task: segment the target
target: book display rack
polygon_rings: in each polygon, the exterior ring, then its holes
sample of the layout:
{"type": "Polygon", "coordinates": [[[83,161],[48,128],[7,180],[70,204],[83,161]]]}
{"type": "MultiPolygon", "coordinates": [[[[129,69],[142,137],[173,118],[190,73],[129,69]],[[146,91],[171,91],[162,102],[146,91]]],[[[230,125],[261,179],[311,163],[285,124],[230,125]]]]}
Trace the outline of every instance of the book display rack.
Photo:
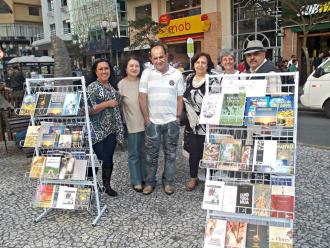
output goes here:
{"type": "Polygon", "coordinates": [[[42,79],[42,84],[39,79],[26,79],[26,91],[21,108],[16,110],[19,115],[30,115],[31,119],[23,146],[36,148],[33,156],[29,178],[37,180],[37,188],[32,202],[33,206],[43,208],[44,210],[41,215],[36,218],[35,222],[39,221],[54,209],[88,210],[91,214],[97,214],[92,223],[94,227],[106,209],[106,205],[101,206],[99,191],[96,173],[96,168],[100,167],[100,163],[93,152],[92,143],[92,135],[94,135],[89,118],[88,110],[89,106],[84,77],[65,77],[61,78],[52,78],[42,79]],[[75,84],[78,80],[82,83],[78,85],[75,84]]]}
{"type": "Polygon", "coordinates": [[[270,73],[266,74],[249,74],[229,75],[208,75],[206,82],[206,91],[203,101],[200,120],[200,124],[206,124],[206,135],[203,154],[200,167],[206,168],[206,179],[202,206],[207,212],[204,247],[254,247],[293,247],[293,228],[295,197],[295,178],[297,127],[298,86],[298,73],[270,73]],[[209,81],[212,76],[221,82],[221,86],[209,88],[209,81]],[[292,80],[290,84],[273,84],[280,79],[286,78],[292,80]]]}

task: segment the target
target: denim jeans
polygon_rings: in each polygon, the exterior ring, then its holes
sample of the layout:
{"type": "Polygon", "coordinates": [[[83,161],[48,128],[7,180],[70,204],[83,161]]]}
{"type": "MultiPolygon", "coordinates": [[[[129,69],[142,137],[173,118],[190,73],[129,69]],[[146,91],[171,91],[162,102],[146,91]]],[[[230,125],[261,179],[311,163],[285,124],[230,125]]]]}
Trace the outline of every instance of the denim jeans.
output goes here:
{"type": "Polygon", "coordinates": [[[179,134],[179,125],[176,120],[169,123],[161,125],[158,125],[151,122],[146,126],[145,132],[146,142],[145,140],[146,148],[147,171],[146,184],[151,186],[155,188],[156,182],[156,176],[158,165],[159,152],[160,148],[161,142],[163,143],[163,147],[165,158],[164,170],[162,176],[162,185],[172,185],[174,181],[174,178],[176,170],[176,154],[178,142],[179,134]]]}
{"type": "Polygon", "coordinates": [[[145,139],[144,135],[146,134],[143,132],[139,132],[137,133],[128,133],[128,164],[130,176],[130,181],[131,185],[135,185],[142,184],[142,181],[144,181],[146,176],[146,161],[144,143],[145,139]]]}

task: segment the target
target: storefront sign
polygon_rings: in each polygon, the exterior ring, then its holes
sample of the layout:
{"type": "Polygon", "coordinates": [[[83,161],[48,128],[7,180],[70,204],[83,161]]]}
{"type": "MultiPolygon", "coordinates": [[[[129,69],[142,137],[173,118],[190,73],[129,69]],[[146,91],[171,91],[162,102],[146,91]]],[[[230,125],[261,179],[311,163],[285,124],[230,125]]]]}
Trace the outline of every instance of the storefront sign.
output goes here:
{"type": "Polygon", "coordinates": [[[189,58],[192,58],[194,55],[194,42],[192,38],[188,38],[187,41],[187,54],[189,58]]]}
{"type": "Polygon", "coordinates": [[[159,23],[162,24],[168,25],[169,24],[171,19],[169,15],[168,14],[164,14],[160,16],[159,19],[159,23]]]}
{"type": "Polygon", "coordinates": [[[315,4],[304,6],[303,5],[301,13],[304,15],[311,15],[321,13],[330,12],[330,1],[322,4],[315,4]]]}
{"type": "Polygon", "coordinates": [[[158,37],[161,38],[171,37],[184,35],[191,34],[206,32],[209,30],[210,26],[210,22],[207,15],[203,14],[204,15],[198,15],[181,18],[172,20],[170,20],[169,24],[165,27],[160,29],[159,34],[158,32],[158,37]]]}

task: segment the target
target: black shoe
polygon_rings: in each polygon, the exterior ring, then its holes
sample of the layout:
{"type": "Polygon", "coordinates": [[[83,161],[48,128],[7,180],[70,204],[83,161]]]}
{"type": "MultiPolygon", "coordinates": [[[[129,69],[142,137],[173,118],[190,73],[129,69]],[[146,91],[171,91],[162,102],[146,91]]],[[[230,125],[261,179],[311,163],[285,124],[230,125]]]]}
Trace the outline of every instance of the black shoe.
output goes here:
{"type": "Polygon", "coordinates": [[[112,197],[114,197],[118,196],[118,193],[115,191],[110,187],[106,187],[105,189],[105,193],[112,197]]]}

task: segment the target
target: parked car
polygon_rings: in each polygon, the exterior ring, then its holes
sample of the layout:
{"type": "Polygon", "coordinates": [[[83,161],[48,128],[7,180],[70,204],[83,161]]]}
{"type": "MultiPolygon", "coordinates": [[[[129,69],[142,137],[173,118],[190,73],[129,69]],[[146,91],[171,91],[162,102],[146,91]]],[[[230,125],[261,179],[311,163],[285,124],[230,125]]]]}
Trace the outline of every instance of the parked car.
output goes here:
{"type": "Polygon", "coordinates": [[[330,118],[330,58],[325,61],[314,71],[311,74],[307,79],[303,88],[303,94],[300,98],[302,105],[308,108],[314,109],[323,110],[328,118],[330,118]]]}

